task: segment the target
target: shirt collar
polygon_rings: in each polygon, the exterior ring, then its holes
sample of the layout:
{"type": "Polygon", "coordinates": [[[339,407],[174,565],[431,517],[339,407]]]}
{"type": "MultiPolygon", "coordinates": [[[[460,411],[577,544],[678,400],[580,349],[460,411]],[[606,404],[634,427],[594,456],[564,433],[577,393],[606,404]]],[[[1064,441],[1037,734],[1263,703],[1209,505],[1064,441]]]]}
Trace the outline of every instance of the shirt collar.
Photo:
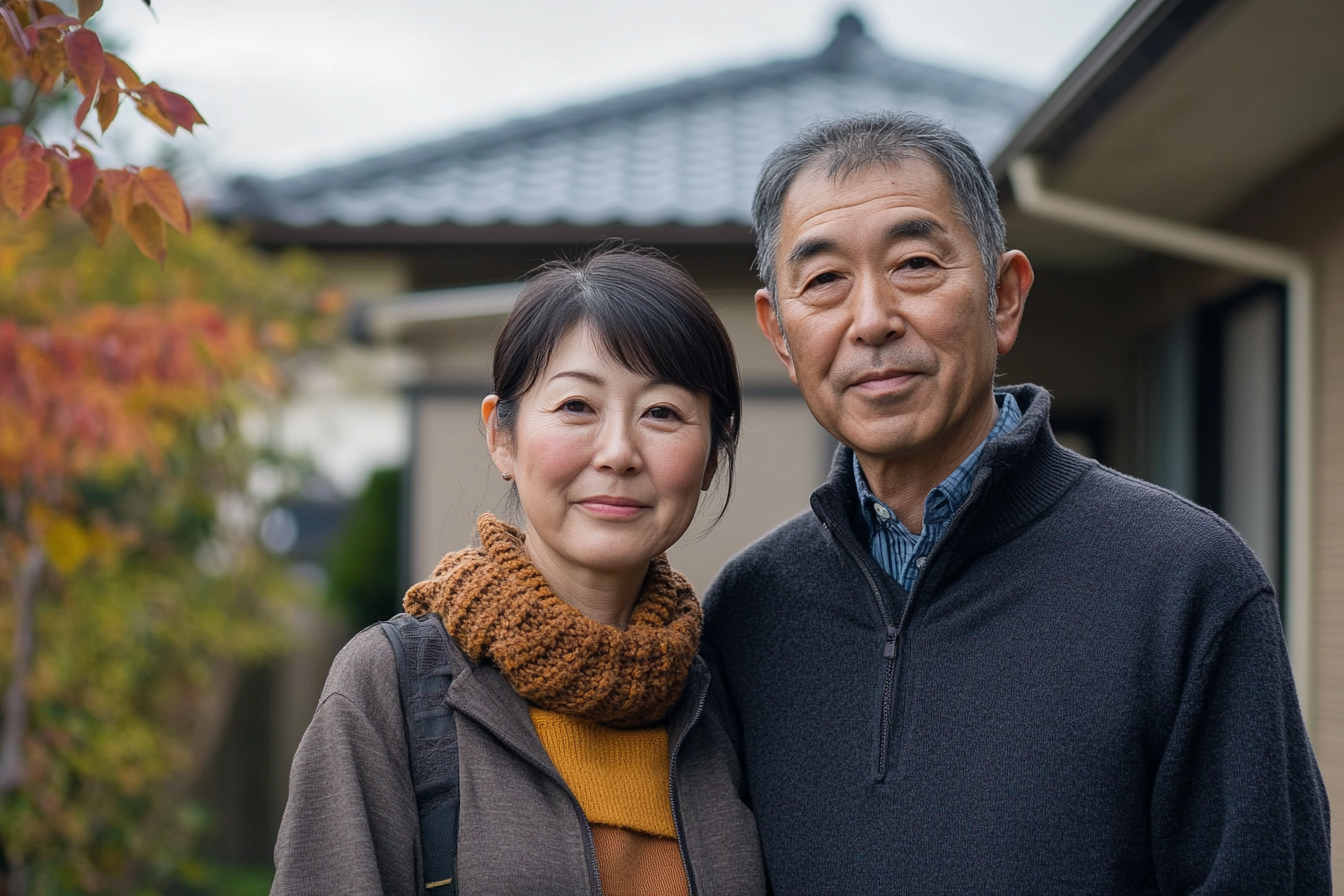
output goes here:
{"type": "MultiPolygon", "coordinates": [[[[1022,413],[1013,395],[1007,392],[1001,392],[994,395],[999,402],[999,412],[994,425],[986,437],[943,482],[930,491],[924,502],[924,517],[927,524],[938,524],[950,518],[970,494],[976,468],[985,444],[1013,430],[1022,420],[1022,413]]],[[[863,517],[871,532],[880,523],[903,526],[892,510],[871,492],[861,469],[858,456],[853,454],[853,473],[863,517]],[[879,521],[875,515],[877,506],[883,507],[887,515],[879,521]]]]}

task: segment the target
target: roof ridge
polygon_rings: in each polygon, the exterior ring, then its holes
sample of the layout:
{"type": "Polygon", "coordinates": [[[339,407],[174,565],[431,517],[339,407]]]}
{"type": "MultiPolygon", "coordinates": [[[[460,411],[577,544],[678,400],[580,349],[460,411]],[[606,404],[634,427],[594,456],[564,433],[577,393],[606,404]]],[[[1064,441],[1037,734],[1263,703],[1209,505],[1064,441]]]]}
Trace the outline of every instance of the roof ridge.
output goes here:
{"type": "Polygon", "coordinates": [[[280,194],[296,199],[310,192],[330,190],[334,180],[361,180],[397,174],[449,156],[462,155],[522,137],[537,137],[559,130],[578,128],[597,120],[656,106],[692,101],[706,94],[736,90],[814,72],[862,72],[876,67],[887,68],[891,78],[932,79],[956,83],[960,88],[1011,94],[1020,98],[1035,94],[1025,88],[887,52],[868,32],[860,16],[848,10],[837,19],[834,36],[818,53],[722,70],[529,115],[346,162],[333,164],[305,173],[274,178],[243,174],[230,182],[215,210],[226,217],[231,211],[245,208],[253,214],[280,194]]]}

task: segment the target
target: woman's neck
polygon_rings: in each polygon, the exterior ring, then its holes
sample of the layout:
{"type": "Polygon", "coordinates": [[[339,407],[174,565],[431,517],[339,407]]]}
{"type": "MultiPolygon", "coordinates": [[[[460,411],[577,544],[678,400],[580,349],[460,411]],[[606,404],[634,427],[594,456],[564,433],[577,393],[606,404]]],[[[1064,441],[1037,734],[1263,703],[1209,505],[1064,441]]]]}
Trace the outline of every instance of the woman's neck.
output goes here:
{"type": "Polygon", "coordinates": [[[523,548],[554,594],[587,617],[622,631],[626,629],[647,573],[647,563],[640,568],[631,570],[596,570],[575,566],[550,553],[541,542],[524,538],[523,548]]]}

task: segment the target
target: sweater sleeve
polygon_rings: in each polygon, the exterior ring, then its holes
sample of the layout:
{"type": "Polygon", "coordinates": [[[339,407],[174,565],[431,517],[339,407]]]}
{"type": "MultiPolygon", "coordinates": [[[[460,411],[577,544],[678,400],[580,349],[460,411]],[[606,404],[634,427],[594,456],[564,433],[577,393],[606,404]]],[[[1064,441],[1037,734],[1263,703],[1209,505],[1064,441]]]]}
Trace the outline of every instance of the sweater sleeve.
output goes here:
{"type": "Polygon", "coordinates": [[[291,769],[288,800],[275,849],[276,874],[271,896],[303,896],[330,893],[408,895],[418,892],[419,823],[411,780],[393,653],[377,627],[358,634],[335,659],[316,713],[299,746],[291,769]]]}
{"type": "Polygon", "coordinates": [[[1271,593],[1261,593],[1237,610],[1190,670],[1172,732],[1156,773],[1151,809],[1154,861],[1159,889],[1163,894],[1330,894],[1329,813],[1323,782],[1307,738],[1288,661],[1276,602],[1271,593]]]}

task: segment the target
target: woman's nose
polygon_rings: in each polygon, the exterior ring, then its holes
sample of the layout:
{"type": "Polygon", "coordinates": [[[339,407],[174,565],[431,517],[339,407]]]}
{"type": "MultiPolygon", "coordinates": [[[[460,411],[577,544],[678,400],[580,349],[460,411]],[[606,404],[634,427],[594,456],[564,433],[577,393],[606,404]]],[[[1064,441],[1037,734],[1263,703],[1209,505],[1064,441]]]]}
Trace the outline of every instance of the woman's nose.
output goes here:
{"type": "Polygon", "coordinates": [[[595,450],[593,462],[598,469],[609,470],[621,474],[635,471],[639,468],[640,460],[636,437],[635,425],[621,416],[610,418],[602,425],[595,450]]]}

